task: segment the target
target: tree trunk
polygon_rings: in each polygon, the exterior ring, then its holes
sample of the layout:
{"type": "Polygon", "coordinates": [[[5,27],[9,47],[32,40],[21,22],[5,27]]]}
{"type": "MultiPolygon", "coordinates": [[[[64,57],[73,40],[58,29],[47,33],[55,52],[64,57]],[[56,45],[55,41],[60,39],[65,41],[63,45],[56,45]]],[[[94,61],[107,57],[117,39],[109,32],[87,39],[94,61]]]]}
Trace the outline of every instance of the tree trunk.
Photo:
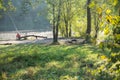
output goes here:
{"type": "Polygon", "coordinates": [[[86,42],[89,42],[90,40],[91,27],[91,14],[90,10],[89,5],[91,1],[92,0],[87,0],[87,23],[86,36],[86,42]]]}
{"type": "Polygon", "coordinates": [[[98,17],[96,13],[94,15],[94,19],[95,31],[95,35],[94,37],[96,40],[98,32],[99,28],[98,25],[98,20],[99,22],[98,17]]]}
{"type": "Polygon", "coordinates": [[[65,16],[65,12],[64,14],[64,18],[65,28],[65,37],[68,37],[68,24],[67,15],[67,11],[65,16]]]}
{"type": "Polygon", "coordinates": [[[55,5],[53,3],[53,42],[56,42],[56,33],[54,32],[56,32],[55,19],[55,5]]]}
{"type": "Polygon", "coordinates": [[[119,9],[119,17],[120,15],[120,7],[119,9]]]}
{"type": "Polygon", "coordinates": [[[71,37],[72,31],[71,27],[71,23],[70,22],[69,31],[69,37],[71,37]]]}
{"type": "Polygon", "coordinates": [[[58,11],[57,20],[57,24],[55,26],[55,33],[53,43],[58,43],[58,30],[60,19],[61,7],[61,0],[59,0],[58,11]]]}
{"type": "Polygon", "coordinates": [[[68,37],[68,21],[66,19],[65,23],[66,29],[66,37],[68,37]]]}

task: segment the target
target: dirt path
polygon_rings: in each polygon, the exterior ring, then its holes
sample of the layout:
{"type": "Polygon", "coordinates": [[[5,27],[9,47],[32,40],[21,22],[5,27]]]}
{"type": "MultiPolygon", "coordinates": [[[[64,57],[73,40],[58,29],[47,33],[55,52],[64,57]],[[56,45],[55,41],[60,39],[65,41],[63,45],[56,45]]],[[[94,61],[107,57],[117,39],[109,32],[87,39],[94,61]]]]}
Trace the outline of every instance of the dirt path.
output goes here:
{"type": "MultiPolygon", "coordinates": [[[[41,39],[27,40],[16,40],[4,41],[0,41],[0,45],[4,45],[17,44],[26,44],[29,43],[27,44],[32,43],[38,44],[36,43],[43,44],[47,44],[52,43],[52,38],[47,38],[49,39],[41,39]]],[[[72,39],[59,39],[60,44],[67,44],[65,43],[69,44],[74,43],[72,44],[76,43],[74,44],[80,43],[84,41],[84,39],[74,39],[77,41],[72,41],[72,39]]]]}

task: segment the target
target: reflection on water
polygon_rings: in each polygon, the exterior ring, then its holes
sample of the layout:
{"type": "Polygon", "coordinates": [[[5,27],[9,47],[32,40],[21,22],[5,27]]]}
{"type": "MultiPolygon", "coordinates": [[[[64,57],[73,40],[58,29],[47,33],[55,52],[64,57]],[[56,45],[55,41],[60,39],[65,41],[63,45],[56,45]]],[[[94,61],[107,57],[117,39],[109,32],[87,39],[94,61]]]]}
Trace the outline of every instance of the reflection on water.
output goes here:
{"type": "MultiPolygon", "coordinates": [[[[44,31],[30,30],[24,30],[20,31],[17,31],[19,32],[21,36],[28,35],[33,35],[44,36],[48,38],[52,38],[52,31],[44,31]]],[[[3,32],[0,32],[0,40],[15,40],[16,38],[16,34],[18,32],[15,31],[7,31],[3,32]]]]}

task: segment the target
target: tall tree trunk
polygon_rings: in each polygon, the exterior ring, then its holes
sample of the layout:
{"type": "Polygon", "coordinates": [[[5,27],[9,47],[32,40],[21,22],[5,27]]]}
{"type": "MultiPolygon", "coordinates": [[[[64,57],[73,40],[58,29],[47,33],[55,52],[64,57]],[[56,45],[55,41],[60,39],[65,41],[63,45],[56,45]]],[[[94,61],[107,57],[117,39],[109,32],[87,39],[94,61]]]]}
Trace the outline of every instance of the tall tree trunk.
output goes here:
{"type": "Polygon", "coordinates": [[[96,13],[94,13],[94,20],[95,30],[95,34],[94,38],[96,39],[97,38],[98,30],[99,30],[98,23],[99,22],[98,17],[96,13]]]}
{"type": "Polygon", "coordinates": [[[54,43],[58,43],[58,29],[60,21],[60,17],[61,13],[60,15],[61,11],[61,0],[59,0],[58,11],[57,20],[57,24],[55,26],[55,35],[53,43],[54,41],[54,43]]]}
{"type": "Polygon", "coordinates": [[[70,22],[69,31],[69,37],[71,37],[72,31],[71,27],[72,27],[70,22]]]}
{"type": "Polygon", "coordinates": [[[68,21],[66,19],[65,23],[66,29],[66,37],[68,37],[68,21]]]}
{"type": "Polygon", "coordinates": [[[52,12],[53,16],[53,42],[56,42],[56,32],[55,19],[55,5],[53,3],[53,12],[52,10],[53,14],[52,12]]]}
{"type": "Polygon", "coordinates": [[[64,18],[65,28],[65,37],[68,37],[68,24],[67,15],[67,11],[65,16],[65,12],[64,14],[64,18]]]}
{"type": "Polygon", "coordinates": [[[91,27],[91,12],[89,6],[89,5],[91,1],[92,0],[87,0],[87,23],[86,36],[86,42],[89,42],[90,40],[91,27]]]}
{"type": "Polygon", "coordinates": [[[120,15],[120,7],[119,9],[119,17],[120,15]]]}

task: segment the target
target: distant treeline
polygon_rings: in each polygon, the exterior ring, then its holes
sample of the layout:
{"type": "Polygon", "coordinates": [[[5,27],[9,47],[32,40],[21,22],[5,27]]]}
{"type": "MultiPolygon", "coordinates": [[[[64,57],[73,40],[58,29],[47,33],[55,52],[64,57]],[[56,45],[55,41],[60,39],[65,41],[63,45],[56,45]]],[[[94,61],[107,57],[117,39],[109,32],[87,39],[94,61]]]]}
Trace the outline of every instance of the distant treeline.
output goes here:
{"type": "Polygon", "coordinates": [[[33,9],[31,6],[29,9],[27,9],[26,8],[27,7],[22,7],[24,6],[23,1],[25,0],[14,0],[13,3],[13,4],[16,9],[15,11],[9,11],[9,14],[8,12],[0,11],[0,13],[3,13],[1,18],[0,19],[0,31],[15,31],[17,27],[18,30],[34,30],[32,29],[36,30],[37,28],[37,30],[41,29],[39,30],[44,29],[49,29],[50,25],[50,24],[47,18],[47,13],[46,11],[48,10],[45,10],[46,6],[45,7],[46,3],[42,2],[41,5],[36,5],[37,7],[33,9]],[[25,8],[26,10],[28,12],[26,13],[25,13],[24,9],[25,11],[25,8]],[[40,12],[42,12],[45,14],[40,14],[40,12]],[[12,21],[11,19],[12,17],[12,21]]]}

